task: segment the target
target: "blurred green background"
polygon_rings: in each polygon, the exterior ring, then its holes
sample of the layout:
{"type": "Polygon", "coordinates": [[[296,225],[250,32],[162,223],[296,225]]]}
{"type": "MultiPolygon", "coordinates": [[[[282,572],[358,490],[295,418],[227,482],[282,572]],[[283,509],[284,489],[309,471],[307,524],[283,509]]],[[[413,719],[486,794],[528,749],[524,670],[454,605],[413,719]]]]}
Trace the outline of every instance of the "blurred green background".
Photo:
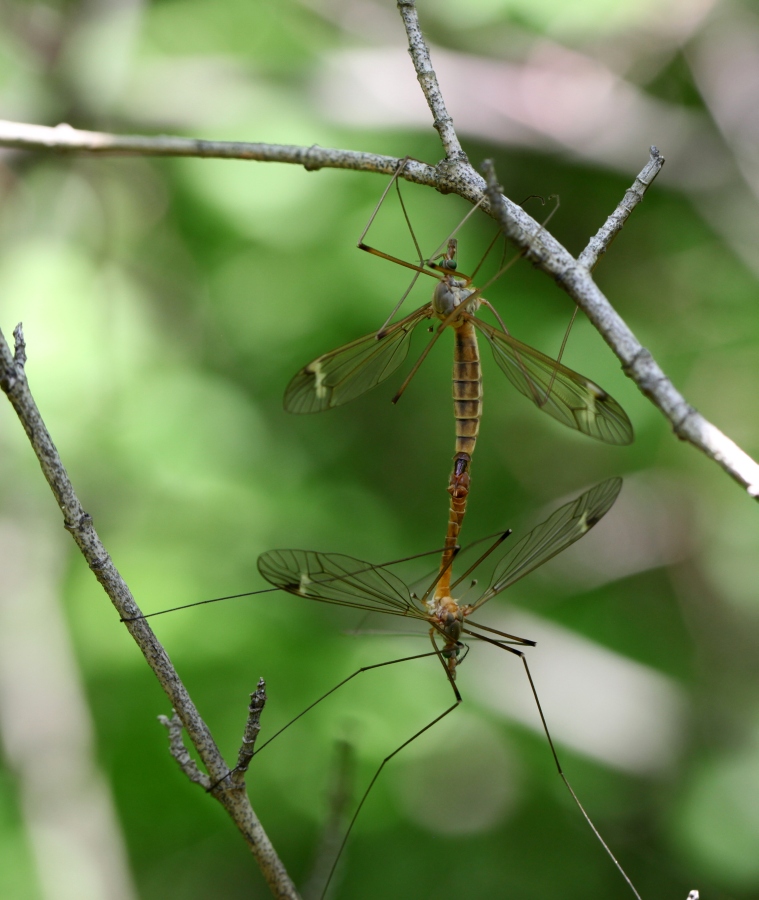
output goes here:
{"type": "MultiPolygon", "coordinates": [[[[316,417],[288,417],[280,402],[288,378],[311,358],[381,325],[408,282],[403,270],[355,250],[355,243],[387,180],[370,175],[235,161],[102,159],[1,151],[0,320],[6,336],[23,320],[32,388],[69,472],[110,553],[145,612],[262,587],[255,560],[266,549],[291,546],[335,551],[378,562],[440,546],[445,525],[452,436],[450,338],[442,339],[397,407],[388,403],[404,372],[347,407],[316,417]]],[[[529,660],[567,774],[644,898],[759,897],[759,697],[756,505],[713,464],[676,439],[590,326],[578,320],[564,361],[607,388],[627,409],[638,436],[632,448],[609,448],[562,428],[514,393],[484,348],[485,410],[464,537],[472,539],[544,512],[610,474],[626,476],[621,499],[595,532],[477,617],[538,640],[529,660]]],[[[449,107],[473,164],[492,156],[509,197],[561,195],[550,229],[576,254],[618,203],[655,143],[668,160],[663,173],[596,271],[602,289],[689,401],[751,454],[759,455],[759,173],[755,159],[759,74],[759,21],[752,3],[516,0],[419,1],[419,12],[449,107]]],[[[180,775],[155,716],[169,711],[165,699],[67,535],[16,418],[6,405],[2,419],[0,666],[0,896],[34,898],[266,897],[264,881],[222,809],[180,775]]],[[[247,0],[79,3],[25,1],[0,6],[0,112],[6,119],[113,131],[343,147],[437,162],[442,153],[421,99],[393,3],[247,0]]],[[[334,897],[578,898],[630,896],[556,776],[519,661],[476,645],[458,674],[465,705],[388,765],[358,822],[336,879],[334,897]]],[[[269,687],[263,734],[270,734],[356,667],[427,650],[426,640],[364,632],[395,626],[271,593],[155,618],[155,628],[228,759],[236,757],[249,694],[263,675],[269,687]]],[[[354,747],[356,798],[382,758],[449,705],[451,691],[433,659],[363,674],[256,758],[247,779],[254,806],[295,880],[305,883],[326,821],[340,740],[354,747]]],[[[555,354],[572,308],[547,278],[519,262],[488,293],[516,336],[555,354]]],[[[430,253],[467,209],[462,200],[407,185],[404,194],[423,249],[430,253]]],[[[398,203],[390,198],[369,237],[371,244],[413,258],[398,203]]],[[[482,215],[461,234],[461,267],[470,271],[494,230],[482,215]]],[[[425,285],[406,310],[427,300],[425,285]]]]}

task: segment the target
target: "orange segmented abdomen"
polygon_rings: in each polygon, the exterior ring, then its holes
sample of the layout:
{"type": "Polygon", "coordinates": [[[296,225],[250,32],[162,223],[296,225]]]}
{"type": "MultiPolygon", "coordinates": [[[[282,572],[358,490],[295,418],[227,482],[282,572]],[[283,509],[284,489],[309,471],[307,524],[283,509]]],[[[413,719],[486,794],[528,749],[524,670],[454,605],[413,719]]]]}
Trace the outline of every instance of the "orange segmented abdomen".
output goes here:
{"type": "Polygon", "coordinates": [[[453,376],[453,388],[454,410],[456,422],[456,453],[472,456],[477,438],[482,411],[482,380],[479,353],[474,326],[468,320],[455,327],[455,342],[453,376]]]}
{"type": "Polygon", "coordinates": [[[456,452],[448,489],[450,495],[449,518],[441,565],[442,575],[436,587],[435,598],[448,596],[450,591],[451,567],[465,513],[470,482],[469,466],[477,438],[482,410],[482,380],[478,346],[474,326],[468,321],[462,321],[454,327],[455,339],[453,378],[453,394],[456,425],[456,452]]]}
{"type": "Polygon", "coordinates": [[[441,570],[443,574],[437,584],[435,594],[436,598],[449,596],[450,592],[451,571],[452,563],[458,544],[458,539],[465,513],[470,481],[469,468],[470,458],[467,453],[457,453],[454,459],[454,466],[450,478],[448,490],[451,497],[450,501],[448,526],[441,563],[441,570]]]}

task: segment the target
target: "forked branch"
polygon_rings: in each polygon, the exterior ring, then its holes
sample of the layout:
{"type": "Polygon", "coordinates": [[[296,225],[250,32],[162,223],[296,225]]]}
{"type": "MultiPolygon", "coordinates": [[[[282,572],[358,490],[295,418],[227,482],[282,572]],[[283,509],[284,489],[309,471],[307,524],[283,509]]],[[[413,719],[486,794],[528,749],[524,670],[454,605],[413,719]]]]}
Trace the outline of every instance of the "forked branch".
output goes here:
{"type": "MultiPolygon", "coordinates": [[[[400,177],[411,182],[458,194],[472,203],[481,202],[482,210],[498,220],[507,235],[535,266],[553,278],[583,310],[623,364],[624,371],[670,422],[674,432],[713,460],[754,497],[759,497],[759,465],[729,438],[690,406],[596,285],[590,273],[664,163],[661,156],[654,147],[649,160],[612,215],[576,260],[546,229],[541,227],[527,212],[504,196],[491,169],[489,187],[463,156],[445,159],[435,168],[411,159],[406,162],[400,177]]],[[[173,137],[121,136],[73,129],[68,126],[48,127],[0,121],[0,146],[60,152],[81,152],[108,155],[187,156],[272,161],[302,165],[309,170],[325,167],[392,175],[402,161],[396,158],[339,149],[208,141],[173,137]]],[[[455,152],[456,144],[445,138],[448,152],[455,152]]],[[[412,4],[405,0],[401,3],[408,16],[412,4]]],[[[454,127],[448,116],[445,127],[446,134],[454,127]]]]}
{"type": "Polygon", "coordinates": [[[594,282],[587,263],[594,264],[616,234],[629,211],[632,196],[643,197],[641,192],[664,161],[656,148],[651,148],[650,160],[616,210],[577,260],[549,233],[543,229],[528,232],[504,199],[491,162],[485,162],[485,170],[488,181],[487,191],[491,213],[499,222],[506,236],[518,246],[535,266],[553,277],[557,283],[581,308],[621,361],[625,372],[669,421],[676,435],[696,447],[717,463],[755,498],[759,497],[759,465],[729,438],[693,408],[677,390],[646,348],[641,345],[634,334],[594,282]]]}
{"type": "Polygon", "coordinates": [[[285,900],[297,900],[298,894],[251,806],[243,785],[231,786],[225,782],[229,769],[164,649],[144,619],[129,589],[101,542],[90,517],[82,507],[31,393],[25,373],[26,351],[21,325],[15,329],[16,351],[14,356],[0,330],[0,386],[12,404],[26,432],[47,481],[63,514],[64,526],[71,534],[90,568],[102,586],[157,678],[175,711],[175,718],[164,722],[169,728],[171,750],[190,779],[205,784],[206,775],[198,778],[201,774],[183,750],[179,725],[181,721],[207,770],[212,784],[220,783],[219,789],[212,794],[224,807],[237,826],[256,859],[275,897],[285,900]]]}

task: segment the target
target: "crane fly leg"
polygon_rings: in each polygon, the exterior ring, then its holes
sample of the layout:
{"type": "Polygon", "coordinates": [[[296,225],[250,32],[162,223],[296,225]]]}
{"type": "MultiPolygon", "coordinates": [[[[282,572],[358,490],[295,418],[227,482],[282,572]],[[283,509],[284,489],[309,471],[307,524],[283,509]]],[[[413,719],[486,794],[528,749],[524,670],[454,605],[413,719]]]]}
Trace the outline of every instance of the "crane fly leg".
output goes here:
{"type": "Polygon", "coordinates": [[[594,835],[605,851],[607,855],[629,887],[637,900],[642,900],[633,883],[589,816],[570,783],[562,767],[552,738],[547,723],[525,654],[521,651],[485,636],[472,633],[472,635],[487,643],[507,651],[520,658],[538,711],[543,731],[546,737],[555,766],[559,775],[575,803],[594,835]]]}
{"type": "MultiPolygon", "coordinates": [[[[321,898],[323,900],[343,851],[357,819],[369,794],[386,764],[406,747],[456,709],[462,701],[461,695],[457,688],[447,665],[434,639],[434,629],[431,629],[430,635],[434,648],[434,655],[437,655],[445,671],[455,696],[455,701],[452,705],[405,741],[391,753],[383,759],[373,776],[361,799],[349,824],[326,882],[321,898]]],[[[433,652],[425,655],[433,655],[433,652]]]]}

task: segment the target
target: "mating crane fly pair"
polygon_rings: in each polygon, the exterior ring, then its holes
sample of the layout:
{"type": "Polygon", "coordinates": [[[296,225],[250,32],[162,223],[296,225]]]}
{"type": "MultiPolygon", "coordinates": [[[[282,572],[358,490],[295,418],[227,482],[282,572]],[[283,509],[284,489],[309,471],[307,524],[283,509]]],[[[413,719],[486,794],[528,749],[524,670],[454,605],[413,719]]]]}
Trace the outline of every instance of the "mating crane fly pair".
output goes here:
{"type": "Polygon", "coordinates": [[[259,573],[276,589],[316,601],[417,620],[427,625],[433,651],[362,667],[310,705],[285,728],[361,672],[428,656],[438,657],[454,695],[454,703],[383,759],[356,809],[323,890],[324,896],[340,855],[365,800],[386,762],[451,712],[463,701],[456,682],[457,667],[467,652],[466,640],[483,642],[514,655],[521,660],[557,770],[589,826],[638,900],[638,892],[593,824],[562,770],[523,649],[536,642],[479,624],[471,618],[485,603],[582,537],[609,511],[621,490],[621,478],[604,481],[563,506],[518,541],[504,531],[482,551],[483,540],[460,552],[458,542],[470,485],[469,467],[477,438],[482,411],[482,379],[476,333],[488,341],[496,361],[513,386],[539,408],[570,428],[609,444],[624,445],[633,441],[632,427],[622,407],[597,384],[511,336],[482,292],[509,266],[505,266],[481,289],[473,285],[473,276],[457,274],[455,231],[443,244],[444,250],[425,260],[416,241],[397,181],[407,160],[401,162],[358,241],[358,247],[414,271],[414,279],[387,322],[391,320],[421,274],[437,279],[432,300],[401,320],[316,358],[295,375],[285,390],[284,408],[293,413],[317,413],[349,402],[388,378],[406,358],[412,333],[418,324],[436,318],[440,323],[432,339],[393,400],[397,400],[436,340],[450,326],[454,332],[453,396],[456,425],[456,452],[448,490],[451,496],[448,526],[440,564],[420,596],[388,568],[393,562],[379,566],[339,554],[304,550],[273,550],[259,556],[259,573]],[[402,260],[364,244],[364,239],[393,182],[420,261],[418,265],[402,260]],[[472,578],[485,563],[490,571],[474,600],[466,600],[476,583],[472,578]],[[492,311],[502,328],[488,324],[476,315],[481,305],[492,311]],[[453,568],[460,565],[460,573],[453,581],[453,568]]]}
{"type": "MultiPolygon", "coordinates": [[[[453,705],[424,726],[382,761],[360,802],[343,841],[343,847],[365,800],[385,764],[402,749],[455,709],[462,699],[454,678],[465,647],[462,637],[479,640],[520,657],[557,770],[589,826],[636,897],[636,889],[593,824],[565,776],[556,752],[522,647],[531,646],[534,642],[475,623],[470,616],[493,597],[582,537],[610,510],[621,488],[620,478],[603,482],[561,508],[514,545],[503,544],[510,532],[505,533],[452,583],[452,571],[470,486],[469,468],[482,414],[482,378],[477,340],[478,331],[490,344],[495,360],[514,387],[539,408],[567,426],[608,444],[627,445],[634,439],[631,423],[621,406],[596,383],[509,335],[498,314],[482,293],[509,266],[503,267],[482,289],[474,286],[472,277],[457,273],[455,230],[442,246],[446,249],[424,260],[413,232],[397,182],[406,161],[401,162],[359,239],[358,247],[415,271],[411,284],[383,328],[316,358],[297,372],[285,390],[284,409],[299,414],[323,411],[349,402],[387,379],[406,359],[412,332],[422,322],[439,319],[439,328],[393,399],[398,399],[437,339],[450,326],[454,332],[453,400],[456,425],[456,450],[448,490],[451,496],[448,526],[439,572],[419,598],[388,569],[337,554],[298,550],[271,551],[259,557],[259,571],[270,584],[307,599],[426,621],[434,652],[443,666],[455,698],[453,705]],[[418,265],[402,260],[364,244],[364,239],[393,182],[418,255],[418,265]],[[422,273],[438,280],[431,301],[393,324],[388,324],[422,273]],[[497,564],[486,588],[474,602],[462,603],[453,594],[488,556],[497,564]],[[502,328],[491,326],[476,315],[481,305],[491,309],[502,328]]],[[[379,666],[367,666],[350,676],[333,690],[363,671],[379,666]]]]}
{"type": "Polygon", "coordinates": [[[392,401],[396,403],[441,333],[450,326],[454,332],[453,391],[456,441],[453,467],[449,482],[449,518],[436,597],[447,596],[452,562],[465,514],[470,485],[470,466],[482,415],[482,376],[476,332],[481,333],[490,344],[495,360],[514,387],[540,409],[570,428],[611,445],[626,445],[633,441],[633,428],[624,410],[607,392],[591,380],[510,335],[494,307],[481,295],[516,259],[501,268],[481,290],[472,284],[485,256],[471,277],[457,272],[457,242],[454,236],[477,208],[471,210],[437,252],[425,260],[418,245],[400,191],[398,179],[407,161],[403,160],[378,202],[358,242],[359,248],[414,271],[414,278],[390,317],[395,314],[422,273],[438,280],[431,301],[402,319],[336,349],[316,358],[297,372],[286,388],[283,405],[288,412],[299,414],[319,412],[345,404],[387,379],[406,359],[412,334],[419,324],[434,318],[441,320],[436,332],[392,401]],[[397,187],[399,201],[419,258],[419,264],[410,263],[365,244],[364,239],[393,183],[397,187]],[[502,331],[474,315],[482,305],[490,309],[501,326],[502,331]]]}

